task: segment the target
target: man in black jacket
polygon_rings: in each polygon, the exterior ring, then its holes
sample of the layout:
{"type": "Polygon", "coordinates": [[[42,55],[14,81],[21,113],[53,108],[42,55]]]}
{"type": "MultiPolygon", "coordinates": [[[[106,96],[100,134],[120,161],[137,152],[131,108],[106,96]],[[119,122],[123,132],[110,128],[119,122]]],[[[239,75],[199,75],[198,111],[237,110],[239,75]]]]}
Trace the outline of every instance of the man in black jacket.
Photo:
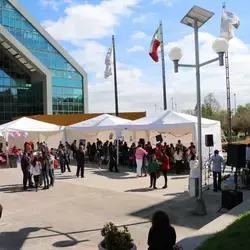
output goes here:
{"type": "Polygon", "coordinates": [[[77,171],[76,175],[78,178],[81,171],[81,178],[84,178],[84,170],[85,158],[85,154],[84,150],[83,145],[80,145],[79,148],[76,153],[77,167],[77,171]]]}
{"type": "MultiPolygon", "coordinates": [[[[27,153],[24,153],[21,159],[21,166],[23,174],[23,189],[26,190],[27,190],[27,182],[29,178],[30,175],[29,170],[29,166],[30,168],[29,160],[27,156],[27,153]]],[[[31,183],[30,184],[31,186],[31,183]]]]}

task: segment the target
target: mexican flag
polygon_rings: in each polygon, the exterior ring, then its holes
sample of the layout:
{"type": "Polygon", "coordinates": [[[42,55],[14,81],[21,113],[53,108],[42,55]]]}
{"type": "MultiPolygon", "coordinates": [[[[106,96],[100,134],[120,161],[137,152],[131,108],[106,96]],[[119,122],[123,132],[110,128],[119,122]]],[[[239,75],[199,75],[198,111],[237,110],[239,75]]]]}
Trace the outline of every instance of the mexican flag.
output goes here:
{"type": "Polygon", "coordinates": [[[156,62],[160,61],[159,60],[158,53],[158,49],[161,43],[161,39],[160,28],[159,26],[155,33],[151,42],[149,55],[150,55],[152,59],[156,62]]]}

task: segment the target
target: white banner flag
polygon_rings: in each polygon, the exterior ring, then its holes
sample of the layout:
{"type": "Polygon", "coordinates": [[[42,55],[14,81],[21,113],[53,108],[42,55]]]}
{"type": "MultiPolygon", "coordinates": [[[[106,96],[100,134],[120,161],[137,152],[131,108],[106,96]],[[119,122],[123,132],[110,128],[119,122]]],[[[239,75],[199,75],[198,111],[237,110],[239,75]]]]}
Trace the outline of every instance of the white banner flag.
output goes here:
{"type": "Polygon", "coordinates": [[[233,27],[237,29],[238,29],[240,25],[240,21],[239,17],[235,15],[235,14],[224,9],[223,10],[221,24],[221,32],[220,36],[228,41],[234,37],[234,32],[233,27]]]}
{"type": "Polygon", "coordinates": [[[112,66],[111,68],[112,60],[112,45],[109,49],[105,59],[105,64],[106,66],[104,74],[105,79],[106,79],[110,76],[112,75],[112,66]]]}

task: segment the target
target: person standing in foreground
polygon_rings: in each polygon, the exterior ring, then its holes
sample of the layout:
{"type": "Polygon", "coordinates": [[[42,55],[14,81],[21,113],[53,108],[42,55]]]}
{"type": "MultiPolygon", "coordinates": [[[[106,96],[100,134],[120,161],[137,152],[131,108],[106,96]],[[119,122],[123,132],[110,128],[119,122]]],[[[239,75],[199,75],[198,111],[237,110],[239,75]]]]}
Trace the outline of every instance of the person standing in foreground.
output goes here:
{"type": "Polygon", "coordinates": [[[150,188],[152,188],[157,189],[156,185],[157,173],[159,170],[159,164],[156,159],[156,155],[154,154],[153,153],[152,157],[149,162],[148,167],[148,171],[150,175],[150,188]]]}
{"type": "Polygon", "coordinates": [[[77,171],[76,175],[78,178],[81,171],[81,178],[84,178],[84,169],[85,159],[85,155],[83,145],[80,145],[79,148],[76,153],[77,167],[77,171]]]}
{"type": "Polygon", "coordinates": [[[142,177],[142,170],[143,160],[144,156],[148,154],[142,147],[142,146],[139,142],[138,147],[136,150],[135,156],[136,160],[137,168],[137,175],[138,177],[142,177]]]}
{"type": "Polygon", "coordinates": [[[165,212],[161,211],[158,211],[154,213],[152,220],[152,226],[150,229],[148,236],[148,246],[149,246],[148,250],[173,250],[174,247],[176,243],[176,233],[174,228],[170,225],[170,221],[168,216],[165,212]]]}
{"type": "Polygon", "coordinates": [[[215,149],[214,154],[211,158],[209,164],[213,163],[212,167],[213,177],[213,191],[216,192],[219,190],[221,191],[221,176],[222,164],[223,166],[223,173],[225,169],[225,163],[223,157],[219,155],[219,151],[215,149]],[[217,179],[218,177],[218,181],[217,183],[217,179]]]}

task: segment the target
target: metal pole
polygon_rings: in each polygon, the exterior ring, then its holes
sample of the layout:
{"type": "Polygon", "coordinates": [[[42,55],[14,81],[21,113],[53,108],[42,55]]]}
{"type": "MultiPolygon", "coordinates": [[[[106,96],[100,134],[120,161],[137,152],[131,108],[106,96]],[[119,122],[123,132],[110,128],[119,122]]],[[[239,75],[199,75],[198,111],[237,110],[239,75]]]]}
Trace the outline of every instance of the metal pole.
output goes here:
{"type": "Polygon", "coordinates": [[[234,104],[235,116],[237,112],[236,98],[236,94],[234,94],[234,104]]]}
{"type": "Polygon", "coordinates": [[[172,104],[172,111],[174,111],[174,101],[172,96],[171,100],[172,104]]]}
{"type": "MultiPolygon", "coordinates": [[[[230,85],[230,74],[229,65],[228,50],[225,54],[225,61],[226,79],[226,84],[227,102],[227,106],[228,124],[228,143],[232,143],[232,124],[231,107],[231,102],[230,85]]],[[[223,2],[223,9],[227,8],[226,7],[226,2],[223,2]]]]}
{"type": "Polygon", "coordinates": [[[175,104],[175,111],[177,112],[178,111],[177,104],[175,104]]]}
{"type": "Polygon", "coordinates": [[[161,51],[162,67],[162,72],[163,88],[163,96],[164,110],[167,110],[167,102],[166,85],[166,81],[165,68],[165,64],[164,49],[163,34],[162,21],[160,21],[160,25],[159,28],[160,26],[161,42],[161,51]]]}
{"type": "Polygon", "coordinates": [[[198,131],[198,162],[200,171],[199,186],[199,195],[197,200],[196,201],[196,207],[195,211],[197,215],[206,215],[206,209],[204,201],[202,199],[202,148],[202,134],[201,113],[201,100],[200,79],[200,72],[199,47],[198,28],[198,24],[196,20],[195,19],[194,26],[195,49],[196,69],[196,79],[197,99],[197,119],[198,127],[197,125],[198,131]]]}
{"type": "Polygon", "coordinates": [[[114,82],[115,98],[115,110],[117,118],[119,116],[118,101],[118,96],[117,83],[117,79],[116,64],[116,60],[115,45],[115,39],[113,34],[112,38],[113,52],[113,57],[114,73],[114,82]]]}

